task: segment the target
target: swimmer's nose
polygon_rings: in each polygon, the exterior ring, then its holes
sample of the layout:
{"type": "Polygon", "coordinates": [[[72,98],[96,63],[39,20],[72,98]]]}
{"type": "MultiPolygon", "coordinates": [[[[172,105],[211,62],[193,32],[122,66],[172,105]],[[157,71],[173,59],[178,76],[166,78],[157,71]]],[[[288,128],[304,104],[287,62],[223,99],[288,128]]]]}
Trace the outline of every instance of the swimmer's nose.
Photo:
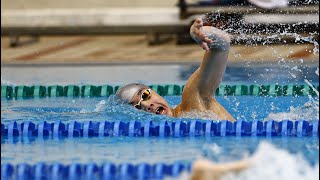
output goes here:
{"type": "Polygon", "coordinates": [[[155,106],[152,102],[144,101],[140,103],[143,105],[145,111],[151,112],[155,112],[155,106]]]}

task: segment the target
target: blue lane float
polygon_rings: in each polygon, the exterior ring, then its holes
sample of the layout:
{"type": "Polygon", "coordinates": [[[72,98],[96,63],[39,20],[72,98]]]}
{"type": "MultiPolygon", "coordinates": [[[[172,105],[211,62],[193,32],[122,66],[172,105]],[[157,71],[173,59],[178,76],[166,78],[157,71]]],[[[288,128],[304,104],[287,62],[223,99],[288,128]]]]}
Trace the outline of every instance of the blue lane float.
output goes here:
{"type": "Polygon", "coordinates": [[[41,163],[38,163],[33,166],[33,170],[34,178],[37,179],[46,179],[46,176],[44,175],[48,174],[48,172],[47,165],[45,163],[39,162],[41,163]]]}
{"type": "Polygon", "coordinates": [[[160,121],[154,122],[149,120],[144,122],[136,121],[129,121],[125,122],[121,121],[108,121],[94,122],[90,121],[84,122],[71,121],[66,123],[60,121],[50,122],[43,121],[36,124],[30,121],[27,121],[20,123],[13,121],[6,125],[1,124],[1,136],[10,138],[22,136],[23,137],[65,137],[69,138],[74,137],[103,137],[107,136],[112,137],[124,136],[135,137],[148,137],[152,136],[161,137],[184,137],[207,136],[265,136],[269,137],[278,136],[294,136],[298,137],[315,136],[319,137],[319,120],[310,121],[300,120],[296,121],[286,120],[278,122],[273,120],[265,121],[261,121],[255,120],[251,122],[239,120],[233,123],[225,120],[221,121],[202,120],[188,121],[177,120],[172,122],[164,121],[160,121]]]}
{"type": "Polygon", "coordinates": [[[104,178],[105,179],[115,179],[117,173],[117,169],[116,165],[115,165],[111,163],[104,163],[101,167],[100,172],[100,176],[104,178]]]}
{"type": "Polygon", "coordinates": [[[40,122],[38,125],[37,123],[36,129],[35,129],[33,134],[36,136],[42,137],[46,136],[50,136],[48,135],[52,134],[53,125],[52,123],[48,123],[45,121],[40,122]]]}
{"type": "Polygon", "coordinates": [[[84,176],[85,178],[83,179],[98,179],[99,175],[99,167],[94,163],[89,163],[85,165],[84,168],[84,176]]]}
{"type": "Polygon", "coordinates": [[[14,165],[7,163],[1,164],[1,179],[23,179],[27,180],[36,179],[67,179],[71,180],[86,179],[104,179],[108,180],[121,179],[136,179],[140,180],[157,179],[162,179],[166,177],[178,177],[183,172],[190,172],[191,170],[192,163],[187,163],[175,162],[172,164],[157,163],[155,164],[141,163],[136,165],[128,163],[119,164],[115,164],[107,162],[100,165],[94,163],[82,164],[78,163],[74,163],[67,165],[63,165],[59,163],[48,164],[41,162],[31,165],[24,163],[14,165]]]}
{"type": "Polygon", "coordinates": [[[149,121],[144,122],[144,124],[142,128],[143,135],[144,137],[148,137],[153,135],[154,127],[153,129],[154,125],[153,127],[153,122],[149,120],[149,121]]]}
{"type": "Polygon", "coordinates": [[[52,178],[50,179],[54,179],[56,180],[65,178],[67,175],[66,171],[66,167],[63,165],[59,163],[55,163],[51,165],[49,165],[48,164],[49,168],[48,176],[52,178]]]}

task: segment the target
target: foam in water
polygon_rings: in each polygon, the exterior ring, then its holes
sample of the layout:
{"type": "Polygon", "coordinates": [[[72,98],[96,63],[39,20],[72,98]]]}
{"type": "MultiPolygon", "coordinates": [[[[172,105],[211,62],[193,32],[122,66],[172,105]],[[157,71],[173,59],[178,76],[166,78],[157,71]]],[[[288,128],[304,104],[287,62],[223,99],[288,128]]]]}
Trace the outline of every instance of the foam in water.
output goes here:
{"type": "Polygon", "coordinates": [[[100,101],[95,105],[95,109],[93,110],[92,111],[86,108],[81,109],[80,112],[81,113],[85,113],[96,112],[100,112],[104,110],[106,106],[106,102],[107,104],[106,100],[102,100],[100,101]]]}
{"type": "MultiPolygon", "coordinates": [[[[270,143],[266,142],[261,142],[258,147],[256,151],[251,158],[253,163],[248,169],[243,171],[238,174],[229,173],[222,177],[222,180],[271,180],[282,180],[286,179],[295,180],[315,180],[319,179],[319,161],[314,165],[309,164],[300,154],[292,154],[287,151],[283,149],[278,148],[270,143]]],[[[184,173],[179,177],[180,180],[184,180],[189,178],[190,174],[184,173]]],[[[212,150],[216,151],[217,147],[214,144],[212,150]]]]}
{"type": "Polygon", "coordinates": [[[233,179],[242,180],[255,180],[257,179],[262,180],[279,179],[284,180],[282,179],[298,180],[302,179],[307,180],[314,180],[319,179],[319,162],[313,166],[308,163],[300,154],[291,154],[285,150],[276,148],[275,146],[269,143],[265,142],[261,142],[256,152],[253,157],[253,165],[249,169],[244,171],[237,175],[235,174],[229,174],[224,177],[223,176],[223,180],[235,180],[233,179]]]}
{"type": "Polygon", "coordinates": [[[273,120],[279,121],[287,119],[294,120],[298,120],[300,119],[312,121],[316,119],[319,119],[319,93],[308,80],[305,80],[306,83],[313,89],[317,96],[318,97],[313,98],[310,94],[308,95],[309,99],[309,101],[302,106],[298,107],[290,107],[290,111],[289,112],[271,113],[264,119],[264,121],[273,120]]]}

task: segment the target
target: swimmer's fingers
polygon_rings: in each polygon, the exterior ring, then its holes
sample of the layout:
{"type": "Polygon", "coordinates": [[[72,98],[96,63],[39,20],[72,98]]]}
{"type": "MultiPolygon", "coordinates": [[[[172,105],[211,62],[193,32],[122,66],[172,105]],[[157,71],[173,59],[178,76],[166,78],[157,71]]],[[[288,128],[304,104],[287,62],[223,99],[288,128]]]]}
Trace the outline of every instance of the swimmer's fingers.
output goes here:
{"type": "Polygon", "coordinates": [[[203,40],[205,37],[206,36],[202,33],[201,32],[198,28],[193,28],[191,32],[192,36],[198,41],[203,41],[203,40]]]}
{"type": "Polygon", "coordinates": [[[193,33],[195,37],[199,40],[203,41],[207,43],[213,43],[213,41],[209,38],[207,36],[202,30],[202,29],[195,28],[194,30],[193,28],[193,33]]]}
{"type": "Polygon", "coordinates": [[[206,37],[205,33],[202,32],[201,29],[199,29],[195,28],[193,31],[194,36],[198,39],[198,40],[207,42],[208,41],[209,43],[210,40],[206,37]]]}
{"type": "Polygon", "coordinates": [[[213,41],[211,39],[207,38],[205,34],[203,33],[201,33],[197,36],[199,36],[199,41],[201,42],[200,44],[205,50],[209,50],[208,49],[207,43],[212,43],[213,41]]]}
{"type": "Polygon", "coordinates": [[[214,41],[206,37],[207,38],[203,39],[204,42],[212,44],[213,42],[214,41]]]}
{"type": "Polygon", "coordinates": [[[205,36],[205,34],[197,30],[194,31],[194,36],[198,41],[199,45],[205,50],[209,50],[209,48],[207,44],[212,44],[213,42],[212,40],[205,36]]]}
{"type": "Polygon", "coordinates": [[[192,27],[191,32],[194,36],[194,37],[198,38],[199,34],[200,34],[200,30],[197,28],[193,28],[192,27]]]}
{"type": "Polygon", "coordinates": [[[210,50],[207,44],[208,43],[203,42],[202,41],[201,46],[204,50],[209,51],[210,50]]]}

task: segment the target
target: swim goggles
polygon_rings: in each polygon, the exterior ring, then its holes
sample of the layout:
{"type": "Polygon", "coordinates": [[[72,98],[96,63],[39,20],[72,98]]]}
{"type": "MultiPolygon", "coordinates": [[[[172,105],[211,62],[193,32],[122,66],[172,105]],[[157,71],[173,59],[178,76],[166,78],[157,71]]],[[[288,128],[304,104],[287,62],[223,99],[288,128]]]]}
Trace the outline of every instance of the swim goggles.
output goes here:
{"type": "Polygon", "coordinates": [[[141,104],[142,101],[146,101],[146,100],[150,99],[151,95],[151,89],[145,89],[141,94],[139,102],[135,105],[133,106],[138,109],[142,109],[141,104]]]}

